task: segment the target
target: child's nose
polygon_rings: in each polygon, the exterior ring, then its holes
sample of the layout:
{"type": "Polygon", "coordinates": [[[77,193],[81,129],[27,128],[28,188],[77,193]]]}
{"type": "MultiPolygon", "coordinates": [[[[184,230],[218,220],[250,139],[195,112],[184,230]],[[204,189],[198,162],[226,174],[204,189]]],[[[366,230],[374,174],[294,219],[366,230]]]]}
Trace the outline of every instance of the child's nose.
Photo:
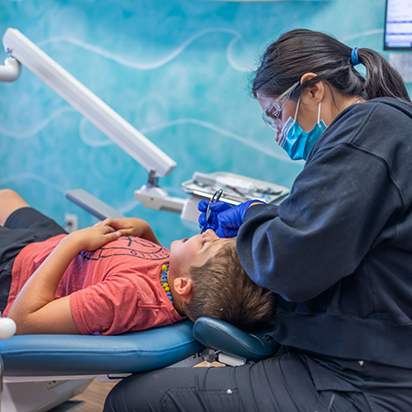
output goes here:
{"type": "Polygon", "coordinates": [[[217,236],[213,230],[211,229],[207,229],[201,236],[203,237],[201,238],[206,240],[208,239],[215,238],[217,236]]]}

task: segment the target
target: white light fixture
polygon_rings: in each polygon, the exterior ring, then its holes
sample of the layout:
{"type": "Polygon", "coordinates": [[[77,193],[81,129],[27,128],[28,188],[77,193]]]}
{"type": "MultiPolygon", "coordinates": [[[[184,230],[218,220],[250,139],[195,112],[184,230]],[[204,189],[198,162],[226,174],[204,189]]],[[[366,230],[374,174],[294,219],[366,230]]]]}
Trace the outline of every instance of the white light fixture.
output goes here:
{"type": "Polygon", "coordinates": [[[0,66],[0,81],[7,82],[12,82],[18,79],[20,75],[21,71],[21,66],[19,62],[15,59],[11,57],[6,57],[4,65],[0,66]]]}

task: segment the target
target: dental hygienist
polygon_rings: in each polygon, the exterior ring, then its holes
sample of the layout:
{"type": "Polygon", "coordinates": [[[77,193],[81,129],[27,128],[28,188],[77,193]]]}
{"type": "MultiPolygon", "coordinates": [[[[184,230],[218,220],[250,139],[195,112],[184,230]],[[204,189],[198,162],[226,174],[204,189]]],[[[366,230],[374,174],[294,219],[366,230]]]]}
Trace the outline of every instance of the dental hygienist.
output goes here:
{"type": "MultiPolygon", "coordinates": [[[[211,205],[213,212],[207,223],[221,236],[237,236],[237,250],[244,268],[253,281],[279,295],[275,329],[270,333],[282,346],[275,357],[238,367],[168,369],[131,377],[119,384],[109,396],[105,411],[261,411],[265,412],[326,411],[412,411],[412,105],[401,77],[378,53],[366,48],[351,48],[324,34],[305,30],[294,30],[283,35],[265,51],[253,82],[253,92],[263,108],[263,119],[273,129],[277,141],[293,159],[304,159],[306,164],[294,183],[289,196],[279,207],[251,201],[232,208],[221,202],[211,205]],[[363,77],[355,68],[360,63],[367,69],[363,77]]],[[[203,213],[199,224],[206,223],[203,213]]]]}

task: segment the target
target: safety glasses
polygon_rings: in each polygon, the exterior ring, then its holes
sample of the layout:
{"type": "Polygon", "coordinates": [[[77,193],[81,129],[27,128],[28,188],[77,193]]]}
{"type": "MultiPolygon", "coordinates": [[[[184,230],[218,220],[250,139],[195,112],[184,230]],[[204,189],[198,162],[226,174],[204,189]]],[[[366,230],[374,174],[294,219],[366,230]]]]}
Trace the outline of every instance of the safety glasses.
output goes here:
{"type": "Polygon", "coordinates": [[[293,91],[297,88],[301,81],[298,81],[277,98],[262,114],[262,118],[266,125],[267,125],[278,133],[280,120],[279,117],[281,112],[283,108],[293,91]]]}

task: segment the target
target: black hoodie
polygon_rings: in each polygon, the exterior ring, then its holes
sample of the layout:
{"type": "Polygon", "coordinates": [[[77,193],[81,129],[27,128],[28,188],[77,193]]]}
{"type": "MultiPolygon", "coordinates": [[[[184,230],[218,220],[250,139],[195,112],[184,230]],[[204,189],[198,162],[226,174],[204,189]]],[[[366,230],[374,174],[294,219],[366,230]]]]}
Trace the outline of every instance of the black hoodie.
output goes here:
{"type": "Polygon", "coordinates": [[[408,368],[412,368],[412,105],[392,98],[378,98],[364,103],[352,105],[340,113],[315,144],[303,170],[294,182],[290,195],[279,207],[268,205],[253,206],[247,212],[238,234],[237,247],[242,264],[252,280],[280,295],[273,337],[282,344],[324,356],[371,361],[408,368]]]}

